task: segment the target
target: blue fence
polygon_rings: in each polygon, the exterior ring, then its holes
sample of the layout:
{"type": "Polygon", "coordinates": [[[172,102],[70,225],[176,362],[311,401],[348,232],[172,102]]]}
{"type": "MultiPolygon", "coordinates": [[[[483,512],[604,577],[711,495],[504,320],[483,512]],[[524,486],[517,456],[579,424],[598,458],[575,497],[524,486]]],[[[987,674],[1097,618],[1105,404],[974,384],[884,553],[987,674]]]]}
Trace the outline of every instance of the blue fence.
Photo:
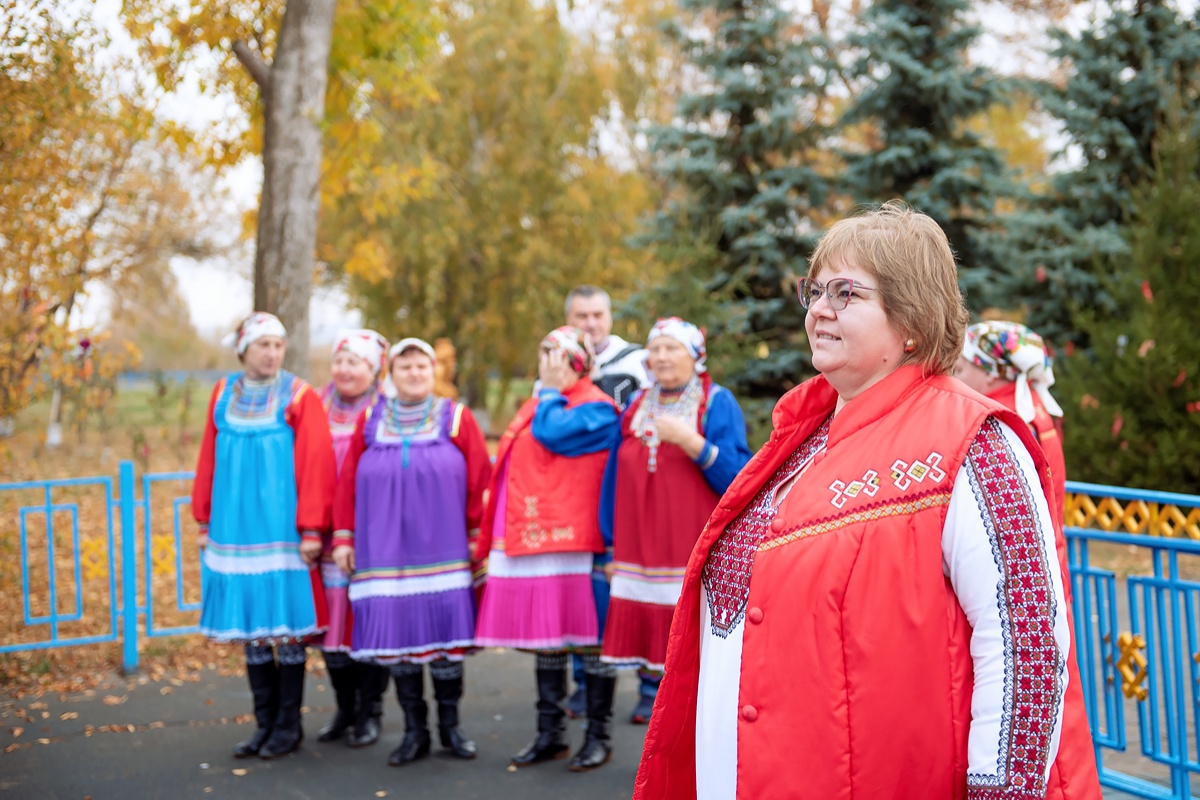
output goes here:
{"type": "MultiPolygon", "coordinates": [[[[21,598],[24,627],[31,637],[43,631],[41,639],[0,643],[0,653],[121,641],[124,671],[131,673],[138,669],[140,641],[144,638],[196,633],[197,625],[162,625],[156,617],[156,589],[164,578],[174,578],[173,612],[198,612],[202,590],[198,560],[192,565],[194,598],[187,600],[184,558],[194,537],[194,525],[187,525],[191,472],[144,474],[139,499],[133,462],[125,461],[119,467],[115,494],[113,479],[109,476],[0,484],[0,518],[7,529],[14,517],[19,527],[21,598]],[[172,516],[169,533],[163,534],[155,524],[153,491],[157,486],[166,489],[174,482],[176,491],[169,499],[172,516]],[[87,503],[99,513],[89,517],[87,526],[81,525],[81,505],[87,503]],[[69,612],[61,610],[64,601],[72,604],[69,612]],[[69,528],[63,525],[63,514],[69,515],[69,528]],[[43,614],[34,610],[35,603],[46,609],[43,614]],[[39,497],[36,504],[29,503],[32,495],[39,497]],[[86,628],[85,633],[63,629],[86,628]]],[[[0,543],[7,543],[8,535],[0,535],[0,543]]]]}
{"type": "MultiPolygon", "coordinates": [[[[1191,783],[1200,765],[1200,497],[1069,482],[1064,519],[1074,600],[1075,645],[1102,784],[1140,797],[1185,800],[1192,797],[1191,783]]],[[[22,640],[0,643],[0,653],[121,641],[125,671],[137,670],[140,646],[147,638],[195,633],[203,586],[189,510],[191,472],[144,474],[138,480],[132,462],[121,462],[116,482],[109,476],[0,484],[0,547],[9,548],[13,522],[19,527],[22,640]]],[[[0,592],[0,602],[16,600],[0,592]]]]}

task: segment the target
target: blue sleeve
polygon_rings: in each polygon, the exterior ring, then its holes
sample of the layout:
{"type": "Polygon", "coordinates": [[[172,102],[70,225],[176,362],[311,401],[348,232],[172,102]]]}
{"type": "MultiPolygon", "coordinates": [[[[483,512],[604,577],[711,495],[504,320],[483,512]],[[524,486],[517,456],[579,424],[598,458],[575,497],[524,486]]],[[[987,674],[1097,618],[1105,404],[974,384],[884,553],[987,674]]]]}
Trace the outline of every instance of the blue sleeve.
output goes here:
{"type": "Polygon", "coordinates": [[[539,393],[539,401],[532,424],[531,433],[538,442],[556,455],[571,457],[600,452],[610,448],[614,431],[619,426],[619,412],[613,404],[604,402],[589,402],[567,409],[567,398],[555,389],[542,389],[539,393]]]}
{"type": "Polygon", "coordinates": [[[606,548],[610,550],[613,546],[613,528],[615,507],[619,451],[623,441],[622,431],[623,425],[617,427],[614,435],[604,473],[601,490],[599,508],[599,523],[602,535],[606,548]]]}
{"type": "Polygon", "coordinates": [[[751,457],[746,435],[746,427],[744,417],[732,393],[722,387],[714,387],[706,410],[703,427],[706,445],[695,461],[702,469],[705,479],[713,490],[722,495],[751,457]]]}

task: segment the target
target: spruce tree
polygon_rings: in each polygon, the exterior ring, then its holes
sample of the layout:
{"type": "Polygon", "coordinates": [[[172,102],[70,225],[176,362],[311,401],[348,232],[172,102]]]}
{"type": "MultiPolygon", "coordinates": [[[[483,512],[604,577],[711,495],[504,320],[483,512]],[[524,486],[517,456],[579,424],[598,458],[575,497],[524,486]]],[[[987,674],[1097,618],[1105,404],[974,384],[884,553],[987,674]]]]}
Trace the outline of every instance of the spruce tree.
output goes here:
{"type": "Polygon", "coordinates": [[[803,276],[820,227],[812,213],[825,202],[828,181],[822,173],[818,148],[827,132],[820,118],[828,79],[827,51],[815,25],[791,17],[776,0],[680,0],[686,21],[669,30],[687,59],[686,79],[695,89],[679,98],[674,124],[655,128],[650,137],[668,198],[641,240],[675,265],[674,278],[665,286],[637,298],[636,307],[651,314],[692,314],[694,323],[707,326],[715,349],[716,375],[742,397],[772,400],[811,373],[802,309],[796,297],[794,277],[803,276]]]}
{"type": "Polygon", "coordinates": [[[1200,339],[1197,335],[1196,310],[1200,303],[1200,185],[1200,138],[1196,134],[1196,117],[1159,129],[1156,162],[1149,181],[1130,192],[1130,224],[1122,234],[1129,244],[1124,271],[1100,282],[1113,299],[1117,314],[1096,309],[1081,309],[1076,318],[1093,346],[1058,361],[1056,392],[1065,411],[1065,448],[1069,479],[1200,494],[1200,339]]]}
{"type": "Polygon", "coordinates": [[[845,152],[844,191],[860,203],[878,203],[899,198],[936,220],[952,243],[960,265],[960,282],[972,307],[977,311],[995,302],[992,292],[1003,249],[997,242],[996,200],[1014,193],[1009,171],[1001,154],[966,124],[1004,99],[1005,82],[985,67],[968,63],[967,52],[980,34],[979,27],[966,18],[971,5],[967,0],[876,0],[864,14],[861,28],[848,39],[861,53],[851,72],[862,83],[841,122],[846,126],[866,126],[862,145],[845,152]]]}
{"type": "Polygon", "coordinates": [[[1159,0],[1130,0],[1113,4],[1108,15],[1077,35],[1058,30],[1052,55],[1065,69],[1065,79],[1040,83],[1037,88],[1044,109],[1061,123],[1066,139],[1054,162],[1058,168],[1026,213],[1014,217],[1006,287],[1010,297],[1022,302],[1028,323],[1048,337],[1088,345],[1072,319],[1071,306],[1113,314],[1121,311],[1116,298],[1104,289],[1102,275],[1111,266],[1119,267],[1130,253],[1124,232],[1133,212],[1135,186],[1152,178],[1159,122],[1173,96],[1181,96],[1186,104],[1194,104],[1200,94],[1200,28],[1170,3],[1159,0]]]}

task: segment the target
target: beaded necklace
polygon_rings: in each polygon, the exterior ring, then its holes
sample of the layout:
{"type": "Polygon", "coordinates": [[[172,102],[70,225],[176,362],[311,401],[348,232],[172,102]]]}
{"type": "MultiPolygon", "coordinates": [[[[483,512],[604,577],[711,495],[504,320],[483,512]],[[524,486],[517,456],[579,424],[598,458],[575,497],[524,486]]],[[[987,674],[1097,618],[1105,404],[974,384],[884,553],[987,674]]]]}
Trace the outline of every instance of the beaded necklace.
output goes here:
{"type": "Polygon", "coordinates": [[[397,398],[391,400],[387,405],[385,421],[389,429],[399,434],[402,438],[402,467],[407,468],[409,464],[410,443],[412,436],[427,429],[432,421],[436,398],[431,394],[427,399],[414,403],[407,403],[397,398]]]}
{"type": "Polygon", "coordinates": [[[703,393],[703,386],[698,376],[694,376],[684,385],[675,389],[665,389],[656,383],[647,390],[632,422],[632,431],[647,446],[649,453],[647,468],[648,472],[656,473],[658,464],[658,450],[661,443],[655,419],[665,416],[677,417],[695,426],[703,393]]]}
{"type": "Polygon", "coordinates": [[[340,395],[336,389],[331,387],[325,399],[325,405],[332,430],[354,426],[358,417],[364,409],[375,401],[375,392],[370,390],[355,398],[348,399],[340,395]]]}

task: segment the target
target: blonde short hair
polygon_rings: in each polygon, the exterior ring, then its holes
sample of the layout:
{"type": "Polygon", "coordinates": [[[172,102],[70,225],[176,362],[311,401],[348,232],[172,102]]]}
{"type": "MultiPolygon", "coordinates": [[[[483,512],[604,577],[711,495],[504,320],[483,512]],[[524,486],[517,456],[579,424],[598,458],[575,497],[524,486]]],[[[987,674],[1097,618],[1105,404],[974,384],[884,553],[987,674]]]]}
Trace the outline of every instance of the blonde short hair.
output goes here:
{"type": "Polygon", "coordinates": [[[958,283],[954,256],[946,235],[934,220],[899,201],[889,202],[838,222],[823,236],[811,258],[808,277],[813,280],[822,272],[842,264],[859,268],[871,276],[889,321],[897,332],[913,341],[913,351],[906,354],[905,363],[922,363],[926,374],[950,374],[961,353],[969,316],[958,283]]]}

